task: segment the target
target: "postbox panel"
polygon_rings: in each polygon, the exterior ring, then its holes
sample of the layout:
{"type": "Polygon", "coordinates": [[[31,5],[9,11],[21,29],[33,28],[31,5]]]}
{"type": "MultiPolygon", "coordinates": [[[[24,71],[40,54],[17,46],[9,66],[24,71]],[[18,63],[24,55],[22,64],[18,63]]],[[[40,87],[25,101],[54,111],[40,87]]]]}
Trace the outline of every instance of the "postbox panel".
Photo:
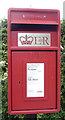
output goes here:
{"type": "Polygon", "coordinates": [[[12,102],[12,109],[13,111],[18,110],[37,110],[52,109],[56,109],[57,107],[57,93],[56,95],[57,87],[57,76],[56,59],[57,59],[56,55],[56,51],[25,51],[21,50],[23,51],[12,51],[11,56],[12,54],[12,79],[11,86],[12,90],[11,88],[12,102]],[[39,83],[40,80],[40,85],[39,83]]]}
{"type": "Polygon", "coordinates": [[[15,9],[11,9],[11,23],[20,23],[18,24],[22,23],[27,24],[25,23],[30,24],[58,24],[58,13],[59,15],[58,10],[44,10],[38,9],[40,10],[36,9],[31,9],[33,10],[27,9],[21,9],[23,10],[19,9],[16,9],[16,12],[15,9]]]}
{"type": "Polygon", "coordinates": [[[55,47],[56,46],[57,47],[58,46],[58,42],[57,39],[58,39],[58,36],[57,36],[57,26],[53,26],[51,27],[51,26],[43,26],[43,25],[42,26],[39,25],[39,26],[37,26],[38,28],[36,29],[34,25],[31,26],[31,25],[29,26],[29,25],[27,25],[25,26],[25,32],[23,31],[24,28],[22,27],[23,25],[20,25],[22,29],[21,31],[11,31],[11,44],[14,48],[16,45],[17,47],[22,47],[22,46],[31,46],[32,47],[32,46],[37,46],[40,47],[40,46],[43,46],[43,47],[55,47]],[[31,27],[34,26],[34,29],[31,27]],[[24,43],[27,40],[27,43],[24,43]],[[28,28],[29,30],[26,30],[28,28]],[[32,29],[34,30],[33,32],[32,29]],[[37,30],[35,31],[35,29],[37,30]],[[39,42],[37,42],[38,40],[39,42]],[[41,40],[42,42],[40,42],[41,40]],[[42,30],[41,27],[42,27],[42,30]],[[26,38],[28,38],[26,39],[26,38]],[[15,40],[13,41],[13,40],[15,40]],[[31,41],[29,42],[29,41],[31,41]],[[43,27],[42,26],[43,26],[43,27]],[[39,30],[38,29],[39,29],[39,30]]]}

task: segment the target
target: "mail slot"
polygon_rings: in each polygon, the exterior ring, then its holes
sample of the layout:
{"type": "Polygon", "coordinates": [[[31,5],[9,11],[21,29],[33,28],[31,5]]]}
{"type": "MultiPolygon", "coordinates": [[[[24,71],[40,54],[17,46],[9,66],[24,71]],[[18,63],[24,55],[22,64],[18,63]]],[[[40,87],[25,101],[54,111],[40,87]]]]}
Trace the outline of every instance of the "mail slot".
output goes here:
{"type": "Polygon", "coordinates": [[[9,114],[13,115],[16,114],[31,114],[46,113],[50,113],[59,112],[60,108],[60,14],[58,10],[37,9],[26,9],[10,8],[8,12],[8,110],[9,114]]]}

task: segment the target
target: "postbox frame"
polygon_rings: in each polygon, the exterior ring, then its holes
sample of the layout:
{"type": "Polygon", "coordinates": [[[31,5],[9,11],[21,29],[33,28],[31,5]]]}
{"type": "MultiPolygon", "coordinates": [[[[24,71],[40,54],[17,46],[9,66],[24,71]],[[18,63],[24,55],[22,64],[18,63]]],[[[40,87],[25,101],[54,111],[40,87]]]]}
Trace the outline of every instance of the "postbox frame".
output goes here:
{"type": "MultiPolygon", "coordinates": [[[[13,115],[15,114],[19,114],[17,115],[22,114],[31,114],[46,113],[50,113],[59,112],[60,108],[60,12],[58,10],[54,10],[50,9],[52,10],[46,9],[26,9],[22,8],[24,9],[20,8],[10,8],[8,11],[8,110],[9,114],[13,115]],[[57,108],[55,109],[48,109],[40,110],[42,109],[38,110],[19,110],[21,111],[14,110],[13,112],[12,107],[12,103],[11,98],[12,100],[11,96],[12,98],[11,93],[12,95],[11,88],[12,90],[11,81],[12,77],[11,79],[12,72],[11,69],[12,71],[11,66],[11,51],[15,50],[13,51],[20,50],[26,50],[24,51],[29,50],[42,50],[46,51],[44,50],[50,51],[50,50],[54,51],[52,50],[56,51],[57,57],[57,87],[56,85],[57,89],[57,94],[56,92],[57,96],[57,108]],[[57,22],[53,22],[55,21],[44,23],[46,22],[41,23],[42,24],[47,25],[54,25],[58,26],[58,46],[54,47],[23,47],[11,46],[11,24],[21,24],[21,23],[17,23],[17,21],[12,21],[11,23],[11,13],[12,11],[17,12],[25,11],[28,12],[45,12],[43,11],[53,13],[57,12],[58,17],[58,21],[57,22]]],[[[26,23],[27,24],[33,24],[31,23],[30,22],[30,20],[29,23],[26,23]]],[[[21,22],[25,24],[25,22],[23,22],[25,21],[21,22]]],[[[37,24],[39,24],[41,24],[40,23],[36,23],[37,24]]],[[[34,24],[35,26],[35,22],[34,21],[34,24]]]]}

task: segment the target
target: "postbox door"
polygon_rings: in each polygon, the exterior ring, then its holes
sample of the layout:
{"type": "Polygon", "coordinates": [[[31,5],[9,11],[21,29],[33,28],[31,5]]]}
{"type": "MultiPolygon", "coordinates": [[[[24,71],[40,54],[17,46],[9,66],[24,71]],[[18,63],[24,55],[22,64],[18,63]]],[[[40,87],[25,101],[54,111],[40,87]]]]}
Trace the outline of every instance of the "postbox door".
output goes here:
{"type": "Polygon", "coordinates": [[[12,110],[26,110],[47,109],[51,109],[49,108],[55,109],[56,107],[57,96],[56,91],[57,91],[56,84],[57,77],[56,61],[56,51],[12,51],[12,84],[11,82],[12,90],[11,88],[12,96],[12,110]],[[40,84],[39,82],[40,80],[40,84]]]}

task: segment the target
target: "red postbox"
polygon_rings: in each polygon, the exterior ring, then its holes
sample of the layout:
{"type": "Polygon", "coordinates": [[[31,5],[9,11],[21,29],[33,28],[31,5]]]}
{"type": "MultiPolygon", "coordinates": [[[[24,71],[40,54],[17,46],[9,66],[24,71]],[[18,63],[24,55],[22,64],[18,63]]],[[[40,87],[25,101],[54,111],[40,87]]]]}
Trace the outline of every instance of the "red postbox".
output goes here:
{"type": "Polygon", "coordinates": [[[31,114],[44,113],[48,113],[59,112],[60,108],[60,18],[59,11],[57,10],[34,9],[20,9],[10,8],[8,12],[8,108],[9,114],[31,114]]]}

